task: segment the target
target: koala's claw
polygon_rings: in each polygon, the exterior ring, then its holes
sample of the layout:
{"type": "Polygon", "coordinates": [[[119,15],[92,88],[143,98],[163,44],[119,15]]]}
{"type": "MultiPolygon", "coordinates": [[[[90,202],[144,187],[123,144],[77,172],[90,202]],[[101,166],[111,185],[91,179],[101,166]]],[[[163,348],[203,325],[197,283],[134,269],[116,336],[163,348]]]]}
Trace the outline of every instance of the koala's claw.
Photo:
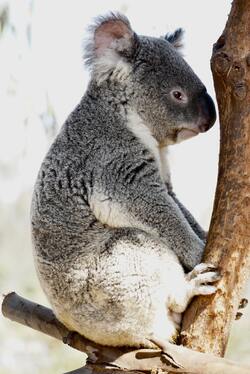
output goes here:
{"type": "Polygon", "coordinates": [[[201,263],[197,265],[196,265],[193,270],[186,275],[186,279],[189,280],[191,280],[195,278],[200,274],[206,273],[211,271],[215,271],[219,274],[216,266],[215,266],[211,264],[201,263]]]}
{"type": "Polygon", "coordinates": [[[217,271],[215,266],[210,264],[201,263],[196,266],[186,277],[187,281],[189,281],[192,287],[193,293],[193,295],[209,295],[215,293],[218,287],[210,285],[210,283],[213,283],[219,280],[221,277],[220,273],[217,271]]]}
{"type": "Polygon", "coordinates": [[[210,295],[215,293],[217,289],[215,286],[203,285],[204,286],[199,286],[194,288],[193,293],[195,295],[210,295]]]}
{"type": "Polygon", "coordinates": [[[191,281],[195,283],[195,285],[198,285],[212,283],[217,281],[221,278],[220,274],[216,271],[212,272],[208,272],[199,274],[194,278],[191,281]]]}

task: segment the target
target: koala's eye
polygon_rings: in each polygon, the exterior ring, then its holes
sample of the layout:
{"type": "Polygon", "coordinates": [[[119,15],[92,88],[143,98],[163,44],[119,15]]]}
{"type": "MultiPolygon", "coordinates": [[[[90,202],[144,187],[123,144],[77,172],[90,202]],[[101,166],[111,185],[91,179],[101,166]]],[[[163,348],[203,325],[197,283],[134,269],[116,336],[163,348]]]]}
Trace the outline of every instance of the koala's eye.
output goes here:
{"type": "Polygon", "coordinates": [[[176,101],[180,102],[185,103],[187,102],[187,98],[185,94],[182,92],[178,90],[174,90],[172,91],[171,92],[172,98],[176,101]]]}
{"type": "Polygon", "coordinates": [[[182,94],[182,93],[178,91],[174,91],[173,94],[174,97],[178,100],[182,100],[183,95],[182,94]]]}

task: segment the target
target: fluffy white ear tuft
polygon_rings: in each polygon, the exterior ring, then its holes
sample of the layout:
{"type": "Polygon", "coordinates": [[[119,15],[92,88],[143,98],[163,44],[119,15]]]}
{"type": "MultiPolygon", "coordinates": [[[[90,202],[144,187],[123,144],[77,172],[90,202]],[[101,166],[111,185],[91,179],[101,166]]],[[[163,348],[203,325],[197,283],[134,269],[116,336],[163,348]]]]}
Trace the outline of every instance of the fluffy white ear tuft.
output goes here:
{"type": "Polygon", "coordinates": [[[90,37],[85,46],[85,62],[87,66],[89,66],[94,76],[97,80],[100,83],[112,74],[112,78],[119,79],[119,80],[124,79],[129,72],[131,68],[129,61],[133,54],[135,39],[135,34],[132,30],[128,20],[124,15],[111,13],[107,16],[97,18],[95,23],[89,29],[90,33],[90,37]]]}
{"type": "Polygon", "coordinates": [[[169,33],[165,35],[164,39],[168,41],[170,43],[177,49],[181,49],[183,46],[183,40],[184,30],[181,28],[177,28],[173,33],[169,33]]]}

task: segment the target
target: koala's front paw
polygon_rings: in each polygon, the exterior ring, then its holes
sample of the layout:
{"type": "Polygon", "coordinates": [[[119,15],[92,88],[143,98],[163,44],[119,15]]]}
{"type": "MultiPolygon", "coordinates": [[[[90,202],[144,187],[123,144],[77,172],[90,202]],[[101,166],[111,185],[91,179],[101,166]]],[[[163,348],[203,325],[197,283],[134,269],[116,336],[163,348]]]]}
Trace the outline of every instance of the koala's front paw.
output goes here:
{"type": "Polygon", "coordinates": [[[186,279],[189,283],[191,287],[193,296],[194,295],[209,295],[215,293],[218,287],[210,285],[210,283],[213,283],[217,281],[221,278],[221,276],[215,266],[210,264],[201,263],[201,264],[196,265],[194,269],[189,273],[186,275],[186,279]]]}

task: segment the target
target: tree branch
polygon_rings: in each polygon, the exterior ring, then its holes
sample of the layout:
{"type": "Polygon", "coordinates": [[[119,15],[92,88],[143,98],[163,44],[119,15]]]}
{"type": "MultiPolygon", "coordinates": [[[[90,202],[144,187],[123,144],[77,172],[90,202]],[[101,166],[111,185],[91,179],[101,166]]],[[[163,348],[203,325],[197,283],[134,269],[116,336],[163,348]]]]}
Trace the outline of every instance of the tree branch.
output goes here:
{"type": "MultiPolygon", "coordinates": [[[[226,372],[229,374],[249,374],[250,367],[239,365],[231,361],[218,358],[212,355],[193,351],[187,348],[164,342],[165,344],[159,343],[167,353],[167,355],[163,354],[160,350],[144,349],[137,350],[131,349],[124,349],[102,346],[86,339],[77,333],[71,332],[61,323],[56,318],[51,309],[45,307],[27,300],[12,292],[5,296],[2,305],[2,312],[5,317],[58,339],[78,350],[88,354],[88,361],[93,374],[100,372],[100,367],[104,371],[105,366],[100,365],[111,365],[117,368],[136,371],[150,371],[155,368],[167,370],[178,373],[211,374],[223,374],[226,372]],[[170,361],[178,364],[176,365],[171,365],[170,361]]],[[[134,371],[127,374],[136,374],[134,371]]],[[[105,371],[111,370],[106,367],[105,371]]],[[[86,369],[81,373],[86,373],[86,369]]]]}
{"type": "Polygon", "coordinates": [[[218,291],[212,296],[199,296],[191,303],[184,316],[181,337],[182,344],[195,350],[213,353],[220,356],[224,355],[232,322],[235,317],[243,288],[249,275],[250,259],[249,223],[250,189],[249,179],[250,175],[250,112],[249,108],[250,92],[250,1],[234,0],[227,24],[222,35],[214,46],[211,64],[219,110],[221,139],[220,144],[219,169],[217,186],[212,219],[209,232],[208,240],[203,261],[214,264],[219,267],[223,276],[218,285],[218,291]]]}

